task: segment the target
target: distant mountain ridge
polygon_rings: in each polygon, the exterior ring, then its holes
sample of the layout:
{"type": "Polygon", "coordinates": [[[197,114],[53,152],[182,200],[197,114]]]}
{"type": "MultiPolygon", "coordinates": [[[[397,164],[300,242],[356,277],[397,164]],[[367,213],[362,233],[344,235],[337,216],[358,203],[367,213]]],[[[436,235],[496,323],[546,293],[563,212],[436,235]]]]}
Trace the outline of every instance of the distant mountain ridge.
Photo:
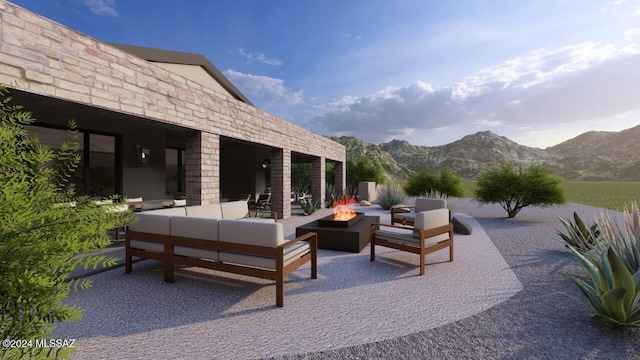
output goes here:
{"type": "Polygon", "coordinates": [[[353,137],[331,137],[331,139],[346,146],[348,159],[357,159],[364,156],[381,162],[388,174],[395,178],[404,179],[412,173],[426,168],[439,170],[446,167],[455,174],[464,178],[475,179],[486,170],[511,162],[527,165],[533,163],[540,164],[551,172],[568,180],[621,181],[640,181],[640,125],[620,132],[610,132],[594,131],[585,133],[555,146],[544,149],[527,147],[490,131],[478,132],[446,145],[430,147],[413,145],[403,140],[395,140],[377,145],[369,143],[353,137]]]}

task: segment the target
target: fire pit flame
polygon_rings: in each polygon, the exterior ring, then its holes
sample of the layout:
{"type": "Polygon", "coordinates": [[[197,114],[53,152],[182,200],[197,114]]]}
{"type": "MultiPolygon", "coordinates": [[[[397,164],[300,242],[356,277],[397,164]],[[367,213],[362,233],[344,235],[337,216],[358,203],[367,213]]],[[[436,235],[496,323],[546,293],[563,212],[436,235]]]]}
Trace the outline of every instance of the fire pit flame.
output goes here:
{"type": "Polygon", "coordinates": [[[345,197],[339,199],[333,203],[334,220],[342,221],[346,221],[356,216],[355,207],[355,197],[345,197]]]}

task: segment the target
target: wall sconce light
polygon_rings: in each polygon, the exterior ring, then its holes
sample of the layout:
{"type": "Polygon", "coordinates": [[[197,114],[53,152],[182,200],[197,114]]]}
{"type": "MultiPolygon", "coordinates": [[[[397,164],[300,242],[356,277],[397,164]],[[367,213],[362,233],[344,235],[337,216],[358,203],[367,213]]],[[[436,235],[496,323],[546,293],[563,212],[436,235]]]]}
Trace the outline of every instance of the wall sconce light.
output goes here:
{"type": "Polygon", "coordinates": [[[141,145],[136,145],[136,159],[138,164],[147,164],[150,153],[149,149],[144,147],[141,145]]]}
{"type": "Polygon", "coordinates": [[[270,159],[266,158],[266,160],[265,158],[261,164],[261,167],[264,169],[268,168],[267,167],[270,163],[270,159]]]}

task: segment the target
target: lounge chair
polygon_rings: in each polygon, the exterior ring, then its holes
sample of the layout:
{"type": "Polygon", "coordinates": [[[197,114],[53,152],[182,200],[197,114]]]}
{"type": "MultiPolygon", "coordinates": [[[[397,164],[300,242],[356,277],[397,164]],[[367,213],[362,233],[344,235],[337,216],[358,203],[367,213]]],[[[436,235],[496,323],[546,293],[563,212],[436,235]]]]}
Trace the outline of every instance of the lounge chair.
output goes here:
{"type": "Polygon", "coordinates": [[[420,275],[424,275],[425,271],[425,256],[430,253],[449,247],[449,261],[453,261],[453,225],[450,221],[449,210],[445,208],[420,212],[416,214],[413,227],[375,223],[371,224],[371,236],[370,241],[371,257],[371,261],[375,261],[375,246],[382,246],[392,248],[403,251],[419,254],[420,258],[420,275]]]}
{"type": "Polygon", "coordinates": [[[413,226],[416,214],[420,212],[437,209],[447,209],[447,201],[444,199],[417,198],[414,206],[408,205],[396,205],[391,208],[391,225],[398,224],[413,226]]]}

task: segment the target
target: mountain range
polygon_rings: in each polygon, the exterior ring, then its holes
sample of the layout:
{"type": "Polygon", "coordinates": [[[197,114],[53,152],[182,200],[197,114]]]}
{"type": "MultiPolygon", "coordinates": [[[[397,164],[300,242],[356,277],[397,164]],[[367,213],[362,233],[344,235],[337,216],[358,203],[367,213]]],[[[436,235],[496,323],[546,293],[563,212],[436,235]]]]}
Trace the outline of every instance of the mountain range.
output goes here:
{"type": "Polygon", "coordinates": [[[377,145],[369,143],[353,137],[331,137],[331,139],[344,145],[347,150],[347,159],[357,159],[364,156],[381,163],[386,172],[393,178],[404,179],[414,172],[424,169],[438,170],[447,168],[460,177],[474,179],[488,169],[511,163],[527,165],[534,163],[541,165],[550,172],[567,180],[611,181],[640,181],[640,125],[620,132],[591,131],[554,146],[543,149],[524,146],[490,131],[484,131],[466,136],[459,140],[449,144],[431,147],[414,145],[402,140],[395,140],[377,145]]]}

